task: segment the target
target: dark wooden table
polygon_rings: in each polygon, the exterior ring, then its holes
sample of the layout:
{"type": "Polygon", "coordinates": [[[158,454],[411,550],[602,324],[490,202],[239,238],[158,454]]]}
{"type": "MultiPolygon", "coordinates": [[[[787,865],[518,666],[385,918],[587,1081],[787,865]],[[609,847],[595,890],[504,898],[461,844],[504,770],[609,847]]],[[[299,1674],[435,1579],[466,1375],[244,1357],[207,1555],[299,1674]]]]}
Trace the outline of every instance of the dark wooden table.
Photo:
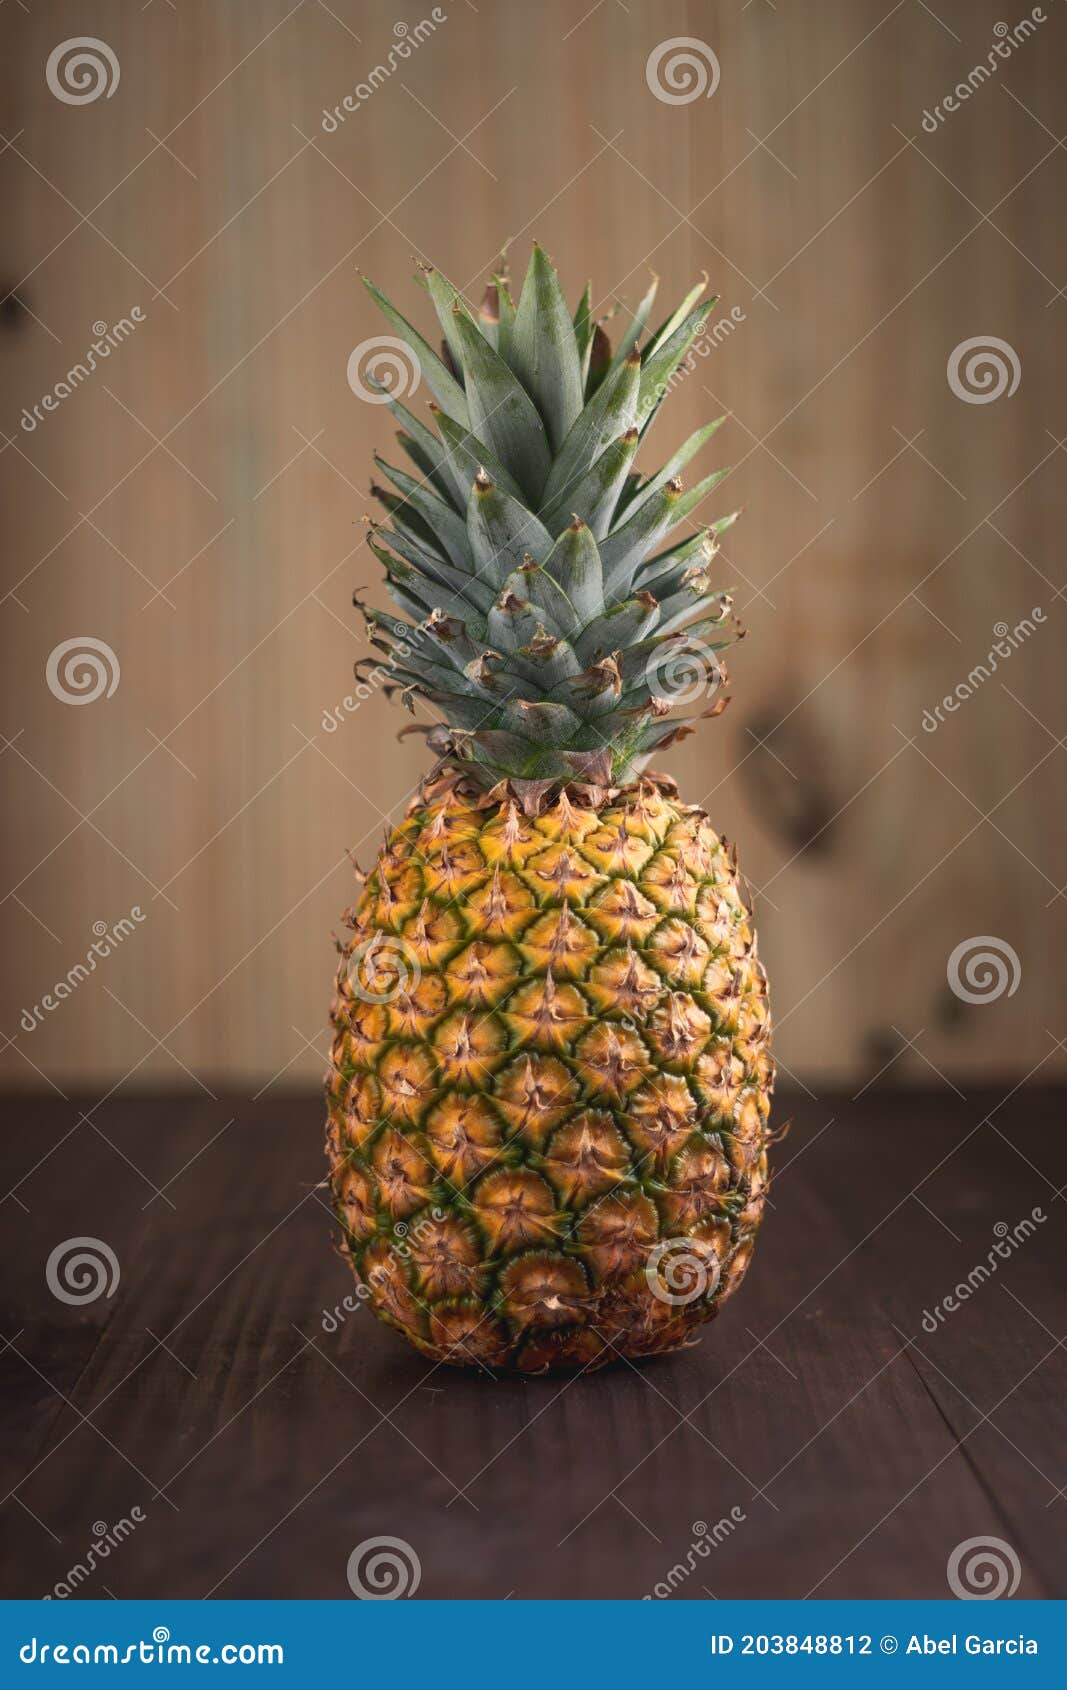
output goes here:
{"type": "Polygon", "coordinates": [[[1020,1563],[1019,1596],[1062,1596],[1067,1434],[1062,1196],[1067,1170],[1062,1095],[1004,1088],[977,1096],[869,1091],[860,1099],[791,1097],[776,1112],[795,1116],[794,1133],[778,1148],[773,1203],[747,1284],[696,1348],[634,1369],[624,1363],[589,1377],[497,1381],[429,1365],[361,1308],[337,1325],[323,1318],[351,1290],[345,1266],[333,1253],[320,1179],[320,1105],[316,1098],[111,1098],[82,1121],[76,1104],[8,1099],[2,1149],[5,1256],[2,1327],[4,1596],[44,1596],[126,1519],[134,1528],[72,1588],[83,1597],[348,1597],[347,1564],[354,1547],[379,1535],[401,1539],[420,1560],[419,1597],[639,1597],[658,1585],[678,1597],[944,1597],[951,1552],[969,1538],[1000,1538],[1020,1563]],[[46,1287],[46,1262],[55,1244],[82,1235],[106,1241],[120,1265],[115,1293],[80,1307],[59,1301],[46,1287]],[[1007,1252],[942,1321],[933,1312],[1001,1240],[1007,1252]],[[1015,1246],[1014,1228],[1036,1209],[1045,1217],[1015,1246]]]}

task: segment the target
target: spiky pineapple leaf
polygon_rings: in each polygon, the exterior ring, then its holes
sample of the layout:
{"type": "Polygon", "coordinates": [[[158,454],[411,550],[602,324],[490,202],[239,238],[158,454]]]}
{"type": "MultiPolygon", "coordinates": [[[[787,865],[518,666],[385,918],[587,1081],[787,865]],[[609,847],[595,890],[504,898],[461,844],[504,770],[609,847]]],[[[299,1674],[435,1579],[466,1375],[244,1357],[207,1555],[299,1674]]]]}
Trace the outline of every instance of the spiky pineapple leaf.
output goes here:
{"type": "Polygon", "coordinates": [[[577,518],[565,529],[544,561],[543,568],[565,591],[583,625],[601,612],[604,603],[603,574],[598,547],[589,527],[577,518]]]}
{"type": "Polygon", "coordinates": [[[628,591],[642,563],[676,519],[677,507],[682,495],[679,482],[669,482],[638,511],[599,543],[604,579],[605,598],[610,604],[620,594],[628,591]]]}
{"type": "Polygon", "coordinates": [[[423,271],[423,278],[433,304],[455,366],[459,369],[462,363],[462,350],[455,327],[455,314],[463,314],[470,318],[470,311],[457,289],[436,268],[426,267],[423,271]]]}
{"type": "Polygon", "coordinates": [[[685,536],[673,546],[646,561],[636,574],[635,584],[660,596],[671,590],[681,579],[686,570],[696,564],[709,563],[717,548],[710,528],[706,527],[685,536]]]}
{"type": "Polygon", "coordinates": [[[620,509],[624,509],[627,515],[631,515],[669,480],[677,478],[688,463],[727,419],[723,416],[695,431],[656,475],[635,488],[629,497],[620,501],[620,509]]]}
{"type": "Polygon", "coordinates": [[[692,488],[684,492],[677,506],[675,520],[683,520],[692,513],[718,484],[733,472],[729,467],[711,473],[692,488]]]}
{"type": "MultiPolygon", "coordinates": [[[[428,584],[425,590],[420,589],[420,597],[434,590],[451,594],[470,613],[484,615],[494,597],[493,589],[468,572],[428,553],[408,536],[394,529],[379,529],[374,536],[368,538],[368,544],[385,567],[391,582],[396,572],[396,562],[383,547],[383,541],[403,562],[406,570],[399,578],[410,583],[413,573],[425,578],[428,584]]],[[[451,614],[461,614],[457,609],[451,614]]],[[[435,608],[432,602],[427,608],[435,608]]],[[[442,598],[442,607],[447,609],[442,598]]]]}
{"type": "Polygon", "coordinates": [[[541,509],[554,509],[564,504],[570,488],[576,485],[605,447],[630,429],[636,421],[641,369],[639,358],[632,354],[605,381],[577,418],[553,464],[542,494],[541,509]]]}
{"type": "Polygon", "coordinates": [[[627,321],[624,327],[619,330],[618,343],[611,367],[614,367],[623,361],[632,350],[637,347],[646,328],[648,320],[659,287],[659,278],[653,275],[650,285],[633,313],[626,312],[627,321]]]}
{"type": "Polygon", "coordinates": [[[685,361],[694,342],[703,332],[714,301],[695,305],[673,332],[653,350],[647,353],[642,365],[638,403],[639,424],[643,434],[647,431],[669,389],[670,382],[685,361]]]}
{"type": "MultiPolygon", "coordinates": [[[[459,509],[465,508],[465,489],[460,496],[460,482],[447,462],[447,454],[443,449],[439,440],[429,428],[369,373],[366,379],[368,385],[383,395],[391,413],[400,423],[405,434],[413,440],[425,460],[433,463],[433,469],[424,471],[444,495],[459,509]]],[[[406,444],[405,449],[413,456],[406,444]]]]}
{"type": "Polygon", "coordinates": [[[496,349],[505,360],[509,358],[512,331],[515,317],[515,306],[506,276],[498,274],[493,277],[497,294],[498,323],[496,349]]]}
{"type": "Polygon", "coordinates": [[[659,605],[651,595],[643,594],[638,598],[630,599],[616,605],[589,623],[576,641],[575,650],[584,666],[617,650],[622,650],[646,638],[659,622],[659,605]]]}
{"type": "Polygon", "coordinates": [[[400,337],[414,353],[421,373],[440,404],[457,422],[466,427],[470,426],[469,412],[463,389],[447,369],[428,343],[392,305],[369,278],[362,277],[364,284],[400,337]]]}
{"type": "Polygon", "coordinates": [[[501,710],[501,726],[538,746],[555,747],[572,739],[582,728],[581,718],[564,705],[544,700],[532,701],[519,699],[506,703],[501,710]]]}
{"type": "Polygon", "coordinates": [[[552,536],[529,509],[483,474],[474,481],[468,506],[467,525],[476,573],[486,580],[498,584],[520,567],[528,555],[540,564],[552,549],[552,536]]]}
{"type": "Polygon", "coordinates": [[[459,419],[471,432],[486,441],[495,455],[515,479],[533,507],[539,504],[552,460],[544,425],[532,399],[503,358],[493,350],[474,324],[459,313],[454,317],[466,379],[467,419],[459,419]]]}
{"type": "Polygon", "coordinates": [[[533,398],[544,421],[552,451],[558,451],[582,409],[583,395],[580,355],[572,321],[555,271],[540,246],[535,243],[521,292],[510,339],[509,362],[533,398]]]}
{"type": "Polygon", "coordinates": [[[498,289],[491,283],[486,286],[478,309],[477,318],[478,324],[489,343],[495,350],[499,351],[500,309],[498,289]]]}
{"type": "Polygon", "coordinates": [[[591,282],[587,282],[573,318],[573,324],[577,349],[583,372],[583,389],[586,360],[592,336],[593,328],[591,316],[591,282]]]}
{"type": "Polygon", "coordinates": [[[611,369],[613,358],[612,343],[602,323],[595,324],[586,359],[584,372],[585,388],[585,397],[587,402],[597,393],[611,369]]]}
{"type": "Polygon", "coordinates": [[[546,626],[555,629],[566,638],[573,639],[582,625],[582,620],[568,595],[552,575],[530,559],[504,583],[501,597],[512,593],[527,600],[546,626]]]}
{"type": "Polygon", "coordinates": [[[542,514],[549,531],[558,533],[567,522],[568,512],[578,515],[588,526],[597,540],[605,535],[610,527],[622,487],[639,442],[639,431],[635,427],[611,443],[573,487],[566,489],[563,499],[550,511],[542,514]]]}
{"type": "MultiPolygon", "coordinates": [[[[702,297],[706,289],[708,279],[706,273],[683,299],[677,307],[650,337],[645,349],[646,358],[651,356],[678,328],[702,297]]],[[[708,311],[714,307],[717,296],[713,296],[706,303],[708,311]]]]}
{"type": "Polygon", "coordinates": [[[461,511],[465,512],[473,482],[482,469],[506,492],[518,499],[522,499],[522,491],[514,479],[485,444],[438,409],[435,413],[435,421],[446,449],[446,462],[462,488],[461,511]]]}
{"type": "Polygon", "coordinates": [[[712,591],[707,584],[707,578],[698,578],[682,585],[679,590],[660,601],[660,618],[658,629],[663,634],[673,633],[683,626],[697,611],[713,609],[725,615],[729,607],[729,595],[721,589],[712,591]]]}
{"type": "Polygon", "coordinates": [[[428,267],[421,278],[446,335],[443,358],[371,287],[391,325],[415,353],[432,392],[436,435],[390,394],[385,396],[401,427],[399,442],[421,478],[376,460],[397,491],[374,486],[392,525],[373,528],[370,543],[386,571],[389,590],[409,626],[364,606],[374,648],[386,654],[386,692],[427,699],[451,726],[430,736],[433,749],[480,769],[481,781],[508,777],[526,808],[562,778],[604,786],[632,778],[650,755],[723,706],[721,699],[681,720],[674,709],[672,678],[708,666],[710,700],[719,681],[714,653],[736,636],[729,595],[711,564],[735,512],[670,541],[671,528],[698,510],[728,471],[715,470],[684,492],[677,476],[720,424],[696,430],[657,473],[638,475],[633,456],[650,423],[688,365],[711,307],[697,287],[637,351],[653,305],[654,284],[632,314],[618,317],[617,351],[592,316],[592,287],[587,287],[572,322],[549,260],[535,247],[517,307],[499,275],[473,314],[446,278],[428,267]]]}
{"type": "Polygon", "coordinates": [[[406,455],[425,479],[451,500],[452,492],[450,484],[442,478],[439,465],[441,456],[439,445],[435,458],[434,451],[428,449],[420,439],[399,430],[396,435],[396,440],[406,455]]]}
{"type": "Polygon", "coordinates": [[[543,640],[556,641],[564,637],[563,631],[540,606],[533,605],[525,596],[520,576],[520,588],[516,593],[508,584],[491,606],[487,618],[487,636],[495,646],[511,654],[515,654],[543,640]]]}
{"type": "MultiPolygon", "coordinates": [[[[394,484],[401,494],[408,511],[416,513],[428,527],[430,533],[449,559],[459,567],[470,571],[473,567],[473,555],[466,524],[461,516],[424,481],[420,483],[375,454],[375,464],[394,484]]],[[[403,514],[394,507],[392,514],[395,523],[403,514]]]]}

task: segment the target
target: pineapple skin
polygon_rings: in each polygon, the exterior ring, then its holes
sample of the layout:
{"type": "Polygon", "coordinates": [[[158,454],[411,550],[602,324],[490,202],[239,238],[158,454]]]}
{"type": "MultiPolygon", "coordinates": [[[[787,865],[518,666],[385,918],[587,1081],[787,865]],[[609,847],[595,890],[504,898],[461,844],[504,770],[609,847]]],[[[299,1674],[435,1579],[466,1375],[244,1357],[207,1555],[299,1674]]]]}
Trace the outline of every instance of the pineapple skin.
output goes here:
{"type": "Polygon", "coordinates": [[[526,816],[509,796],[479,795],[454,779],[423,790],[389,838],[348,922],[331,1012],[334,1034],[327,1082],[327,1149],[334,1206],[361,1299],[434,1362],[527,1373],[580,1369],[666,1352],[686,1343],[739,1285],[751,1255],[767,1184],[768,1117],[774,1076],[766,979],[733,856],[701,810],[678,802],[672,782],[650,776],[599,808],[580,807],[564,792],[538,816],[526,816]]]}

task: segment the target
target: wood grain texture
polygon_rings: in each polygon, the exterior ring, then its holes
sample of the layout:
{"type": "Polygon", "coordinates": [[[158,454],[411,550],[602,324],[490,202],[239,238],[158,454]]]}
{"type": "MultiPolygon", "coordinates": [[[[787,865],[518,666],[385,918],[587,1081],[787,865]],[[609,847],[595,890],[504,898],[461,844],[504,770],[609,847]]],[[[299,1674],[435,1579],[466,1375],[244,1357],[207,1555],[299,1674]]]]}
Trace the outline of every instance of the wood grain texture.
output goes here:
{"type": "Polygon", "coordinates": [[[736,324],[680,386],[650,445],[662,454],[707,416],[731,412],[714,451],[737,468],[706,514],[746,507],[722,560],[752,634],[732,663],[732,709],[671,756],[671,771],[740,849],[756,895],[785,1064],[808,1079],[865,1077],[895,1055],[894,1078],[928,1079],[924,1057],[959,1076],[1062,1072],[1064,919],[1062,623],[1064,312],[1064,7],[931,135],[921,120],[989,52],[999,12],[989,3],[818,0],[804,7],[712,3],[578,6],[462,3],[330,134],[321,119],[388,57],[399,15],[382,1],[234,0],[141,8],[100,0],[91,24],[122,65],[112,97],[70,106],[51,95],[43,71],[53,46],[87,28],[83,8],[67,1],[0,14],[2,236],[4,405],[3,771],[10,820],[3,844],[3,1075],[18,1088],[260,1084],[320,1072],[333,928],[352,893],[346,847],[366,861],[419,778],[423,755],[379,694],[328,730],[365,645],[349,594],[379,580],[362,529],[372,448],[392,444],[384,413],[355,399],[345,377],[351,349],[384,327],[357,283],[363,269],[427,327],[411,256],[429,257],[474,295],[507,240],[518,270],[535,234],[576,292],[592,274],[599,308],[639,296],[650,265],[675,297],[704,269],[736,324]],[[989,932],[1019,954],[1022,986],[992,1006],[965,1006],[946,991],[946,960],[960,940],[989,932]],[[75,709],[48,691],[44,665],[58,643],[84,634],[109,643],[122,666],[115,695],[75,709]],[[670,106],[646,86],[648,54],[673,35],[705,40],[722,66],[715,97],[670,106]],[[982,406],[955,397],[945,367],[961,340],[994,335],[1018,353],[1019,391],[982,406]],[[87,351],[95,322],[114,323],[138,304],[147,321],[30,432],[19,421],[87,351]],[[1048,621],[932,735],[922,719],[987,656],[998,621],[1013,627],[1037,606],[1048,621]],[[20,1021],[134,905],[148,918],[77,994],[27,1033],[20,1021]]]}
{"type": "Polygon", "coordinates": [[[0,1375],[12,1420],[3,1444],[3,1596],[42,1596],[85,1555],[97,1520],[112,1526],[140,1507],[145,1521],[75,1593],[87,1597],[347,1597],[347,1557],[368,1537],[401,1537],[421,1560],[421,1597],[639,1597],[667,1580],[675,1597],[943,1597],[950,1552],[969,1537],[1001,1537],[1021,1560],[1020,1596],[1062,1596],[1064,1402],[1062,1200],[1052,1194],[1067,1178],[1058,1093],[956,1098],[944,1092],[795,1103],[796,1129],[778,1151],[773,1203],[746,1286],[696,1347],[639,1367],[624,1363],[587,1377],[513,1380],[431,1366],[363,1309],[343,1310],[352,1281],[327,1244],[332,1228],[317,1181],[319,1103],[302,1097],[201,1103],[148,1096],[113,1100],[70,1135],[63,1105],[34,1099],[24,1106],[25,1144],[7,1137],[0,1152],[8,1219],[0,1375]],[[43,1277],[51,1244],[75,1233],[106,1239],[122,1269],[114,1295],[79,1309],[49,1296],[43,1277]],[[1001,1221],[1013,1226],[1036,1209],[1047,1218],[932,1335],[922,1321],[989,1251],[1001,1221]],[[734,1510],[711,1553],[689,1552],[734,1510]]]}

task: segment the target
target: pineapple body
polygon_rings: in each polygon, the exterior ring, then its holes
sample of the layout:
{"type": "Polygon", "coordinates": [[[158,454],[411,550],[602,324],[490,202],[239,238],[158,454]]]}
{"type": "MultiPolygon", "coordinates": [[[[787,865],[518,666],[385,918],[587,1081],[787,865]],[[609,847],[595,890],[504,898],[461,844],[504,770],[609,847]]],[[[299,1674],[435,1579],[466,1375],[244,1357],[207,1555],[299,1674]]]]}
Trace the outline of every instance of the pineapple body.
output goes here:
{"type": "Polygon", "coordinates": [[[700,810],[680,803],[664,780],[642,780],[601,806],[581,806],[563,792],[536,816],[453,778],[423,792],[388,841],[350,919],[334,999],[327,1149],[343,1247],[370,1308],[434,1361],[529,1372],[590,1367],[674,1349],[717,1312],[745,1273],[764,1201],[767,1121],[773,1077],[766,982],[733,859],[700,810]]]}
{"type": "Polygon", "coordinates": [[[359,598],[373,652],[355,665],[411,709],[436,761],[432,779],[388,841],[349,921],[334,1006],[327,1142],[335,1206],[361,1298],[435,1361],[536,1372],[663,1352],[684,1343],[741,1282],[764,1201],[771,1068],[766,987],[733,859],[700,810],[680,803],[671,784],[646,773],[650,759],[724,709],[722,650],[742,633],[719,570],[721,545],[738,512],[707,520],[703,508],[728,471],[714,470],[687,488],[681,476],[726,419],[696,429],[659,468],[635,466],[678,373],[690,363],[712,307],[701,282],[654,328],[655,281],[625,316],[614,352],[588,286],[572,315],[548,255],[535,243],[518,298],[500,272],[476,309],[431,265],[418,276],[444,337],[440,354],[370,281],[367,286],[432,394],[428,420],[367,372],[399,424],[397,444],[417,475],[376,455],[372,492],[386,516],[367,530],[395,608],[388,613],[359,598]]]}

